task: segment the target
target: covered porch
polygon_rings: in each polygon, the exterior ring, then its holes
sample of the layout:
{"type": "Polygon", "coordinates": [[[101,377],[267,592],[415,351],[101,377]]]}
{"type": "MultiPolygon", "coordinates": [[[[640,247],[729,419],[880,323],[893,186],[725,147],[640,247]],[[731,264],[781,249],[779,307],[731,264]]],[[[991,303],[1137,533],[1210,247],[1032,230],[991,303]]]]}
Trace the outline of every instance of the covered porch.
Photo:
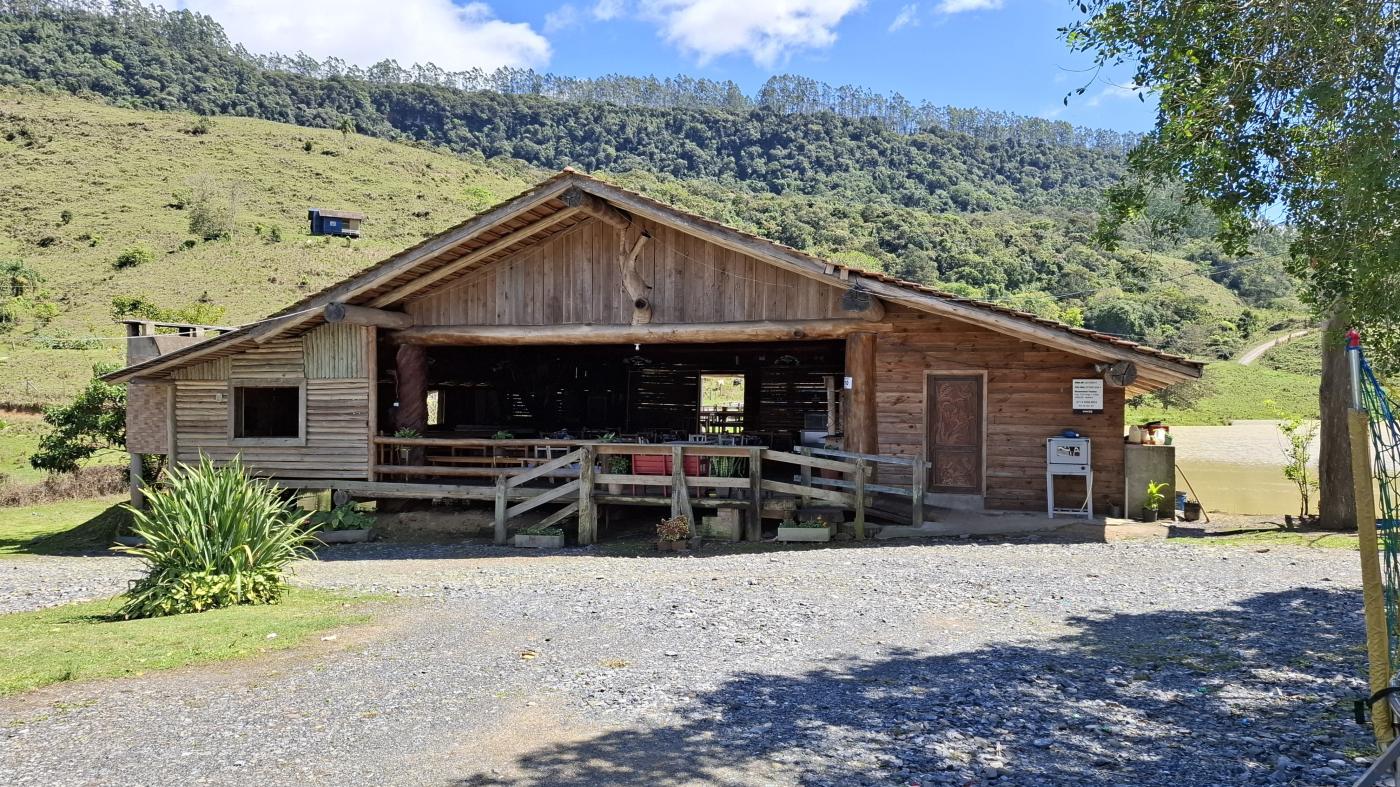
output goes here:
{"type": "Polygon", "coordinates": [[[537,525],[545,527],[577,519],[577,542],[588,545],[599,537],[598,518],[625,506],[660,507],[700,525],[697,517],[728,510],[739,515],[744,540],[762,539],[764,520],[782,520],[819,508],[863,533],[868,506],[877,493],[898,493],[906,509],[900,523],[923,524],[923,507],[911,503],[921,489],[876,486],[880,461],[910,464],[915,460],[858,453],[857,445],[875,445],[873,332],[882,327],[867,321],[829,320],[756,326],[740,322],[723,326],[597,326],[572,336],[538,325],[502,330],[381,331],[376,344],[370,474],[366,481],[335,482],[351,496],[489,501],[495,505],[495,539],[504,543],[517,516],[550,511],[537,525]]]}

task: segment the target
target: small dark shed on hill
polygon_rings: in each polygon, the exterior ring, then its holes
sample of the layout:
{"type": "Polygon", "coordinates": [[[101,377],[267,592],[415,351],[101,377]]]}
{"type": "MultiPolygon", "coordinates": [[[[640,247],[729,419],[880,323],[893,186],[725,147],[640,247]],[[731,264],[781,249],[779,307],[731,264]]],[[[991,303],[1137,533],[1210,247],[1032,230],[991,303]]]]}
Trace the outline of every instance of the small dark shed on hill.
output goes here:
{"type": "Polygon", "coordinates": [[[346,237],[358,237],[360,233],[360,226],[365,217],[363,213],[322,209],[309,209],[308,214],[310,222],[310,231],[312,235],[326,235],[346,237]]]}

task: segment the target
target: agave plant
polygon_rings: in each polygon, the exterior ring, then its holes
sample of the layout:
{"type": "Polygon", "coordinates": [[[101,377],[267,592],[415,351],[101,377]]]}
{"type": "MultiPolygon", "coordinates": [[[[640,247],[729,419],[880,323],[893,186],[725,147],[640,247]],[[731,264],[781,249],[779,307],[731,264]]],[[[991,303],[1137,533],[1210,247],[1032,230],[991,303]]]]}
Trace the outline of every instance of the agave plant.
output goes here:
{"type": "Polygon", "coordinates": [[[306,527],[308,516],[283,499],[279,488],[265,480],[248,477],[238,458],[220,467],[203,455],[198,466],[171,466],[163,483],[148,492],[146,510],[130,509],[134,520],[132,532],[144,539],[144,546],[125,550],[144,559],[149,566],[147,576],[133,582],[119,615],[128,619],[196,612],[233,605],[276,603],[288,589],[283,574],[290,561],[313,555],[307,543],[314,526],[306,527]]]}

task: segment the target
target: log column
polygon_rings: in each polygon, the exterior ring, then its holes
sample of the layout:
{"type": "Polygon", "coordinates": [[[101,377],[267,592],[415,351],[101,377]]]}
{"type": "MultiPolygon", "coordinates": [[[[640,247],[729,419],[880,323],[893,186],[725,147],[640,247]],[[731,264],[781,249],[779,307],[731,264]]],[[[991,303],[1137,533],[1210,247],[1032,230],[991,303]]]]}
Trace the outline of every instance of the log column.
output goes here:
{"type": "Polygon", "coordinates": [[[396,354],[396,362],[398,405],[395,416],[395,429],[414,429],[421,435],[427,428],[426,398],[427,390],[427,355],[425,346],[403,344],[398,346],[396,354]]]}
{"type": "Polygon", "coordinates": [[[845,374],[851,381],[844,417],[844,446],[846,451],[873,454],[878,452],[878,428],[876,412],[876,375],[875,366],[877,337],[875,333],[862,332],[849,334],[846,340],[845,363],[845,374]]]}

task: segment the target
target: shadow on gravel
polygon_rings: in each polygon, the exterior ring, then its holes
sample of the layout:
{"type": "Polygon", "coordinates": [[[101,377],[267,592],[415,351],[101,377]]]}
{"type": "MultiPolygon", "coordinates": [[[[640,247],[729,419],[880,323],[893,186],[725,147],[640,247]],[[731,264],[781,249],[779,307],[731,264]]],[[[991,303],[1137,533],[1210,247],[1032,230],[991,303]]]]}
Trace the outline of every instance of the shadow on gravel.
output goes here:
{"type": "Polygon", "coordinates": [[[604,734],[582,742],[532,748],[515,761],[520,779],[493,773],[469,774],[452,783],[461,787],[496,785],[640,785],[796,783],[811,785],[884,784],[977,784],[1003,773],[1001,784],[1071,785],[1348,784],[1364,769],[1350,759],[1370,746],[1367,730],[1350,720],[1349,702],[1363,691],[1359,593],[1312,588],[1258,595],[1234,607],[1206,612],[1175,611],[1073,619],[1074,633],[1035,647],[1004,645],[937,657],[897,651],[872,660],[853,660],[799,675],[742,674],[684,705],[684,722],[657,728],[604,734]]]}

